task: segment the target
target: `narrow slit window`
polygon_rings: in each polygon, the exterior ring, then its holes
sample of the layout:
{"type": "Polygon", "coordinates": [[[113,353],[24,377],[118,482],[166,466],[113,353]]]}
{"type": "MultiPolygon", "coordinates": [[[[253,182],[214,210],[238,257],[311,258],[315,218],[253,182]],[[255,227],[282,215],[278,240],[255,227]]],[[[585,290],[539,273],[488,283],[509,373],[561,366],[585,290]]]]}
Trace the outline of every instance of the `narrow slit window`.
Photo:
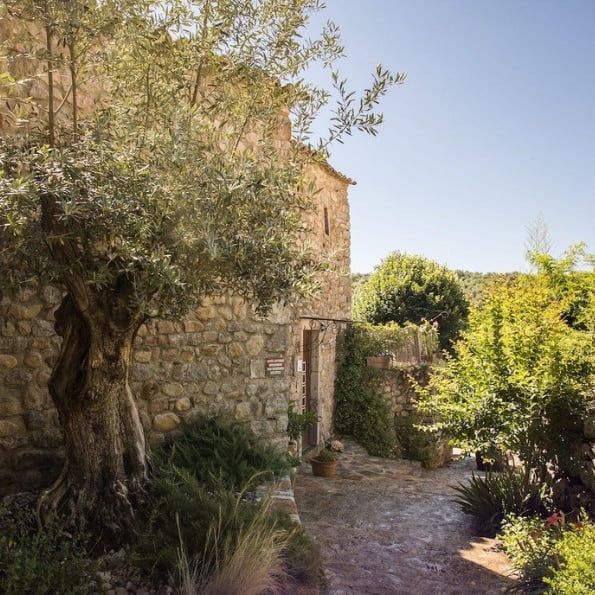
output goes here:
{"type": "Polygon", "coordinates": [[[328,212],[328,208],[324,207],[323,211],[324,221],[324,230],[326,236],[330,235],[329,217],[328,212]]]}

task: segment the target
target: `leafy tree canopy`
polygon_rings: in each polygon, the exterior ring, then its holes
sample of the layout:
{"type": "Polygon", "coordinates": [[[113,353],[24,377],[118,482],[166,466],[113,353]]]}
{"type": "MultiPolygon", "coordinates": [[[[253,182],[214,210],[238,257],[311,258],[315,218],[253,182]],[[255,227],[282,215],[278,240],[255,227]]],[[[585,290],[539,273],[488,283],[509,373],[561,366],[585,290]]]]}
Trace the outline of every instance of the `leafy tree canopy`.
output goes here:
{"type": "Polygon", "coordinates": [[[354,317],[375,324],[385,324],[392,321],[402,325],[408,322],[418,325],[425,321],[437,324],[439,333],[440,347],[449,348],[465,325],[468,312],[468,303],[460,283],[455,274],[444,267],[423,257],[393,252],[378,265],[366,283],[362,285],[357,294],[354,305],[354,317]]]}
{"type": "MultiPolygon", "coordinates": [[[[314,60],[330,64],[343,53],[336,27],[329,22],[318,40],[305,40],[301,34],[312,12],[323,6],[316,0],[202,1],[68,3],[10,0],[3,5],[4,15],[22,18],[16,33],[24,42],[10,38],[4,46],[9,69],[4,78],[9,96],[54,68],[64,77],[70,74],[72,97],[98,89],[97,109],[82,111],[74,101],[73,114],[65,114],[50,80],[45,103],[38,98],[12,97],[17,106],[7,114],[41,133],[15,143],[14,136],[2,139],[1,245],[2,266],[11,272],[2,280],[16,285],[32,275],[70,287],[79,282],[78,294],[112,287],[126,279],[127,291],[139,315],[176,315],[194,305],[197,295],[231,290],[243,293],[266,308],[276,299],[311,291],[316,262],[311,252],[301,247],[302,211],[310,206],[313,190],[304,177],[304,162],[318,155],[304,150],[300,142],[310,139],[309,125],[330,94],[305,82],[301,76],[314,60]],[[288,109],[292,115],[295,144],[281,143],[277,132],[288,109]],[[44,26],[46,43],[32,51],[40,32],[26,27],[27,19],[44,26]],[[26,78],[13,76],[23,62],[27,64],[26,78]],[[48,104],[49,114],[38,118],[48,104]]],[[[315,147],[323,157],[331,141],[356,128],[373,132],[382,118],[372,107],[389,86],[403,79],[380,68],[359,104],[336,74],[333,80],[339,96],[338,115],[328,133],[315,147]]]]}

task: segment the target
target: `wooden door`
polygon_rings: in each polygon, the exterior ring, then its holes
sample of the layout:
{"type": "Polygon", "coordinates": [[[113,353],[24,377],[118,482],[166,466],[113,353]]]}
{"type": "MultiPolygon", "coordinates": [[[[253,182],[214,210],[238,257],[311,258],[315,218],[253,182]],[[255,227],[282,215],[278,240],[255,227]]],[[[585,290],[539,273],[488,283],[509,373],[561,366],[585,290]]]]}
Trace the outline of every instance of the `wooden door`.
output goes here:
{"type": "MultiPolygon", "coordinates": [[[[315,411],[312,389],[313,385],[312,379],[314,358],[315,340],[315,332],[310,330],[303,330],[303,352],[302,403],[303,411],[308,412],[315,411]]],[[[307,448],[311,446],[316,446],[317,442],[317,427],[314,426],[304,432],[302,439],[303,448],[307,448]]]]}

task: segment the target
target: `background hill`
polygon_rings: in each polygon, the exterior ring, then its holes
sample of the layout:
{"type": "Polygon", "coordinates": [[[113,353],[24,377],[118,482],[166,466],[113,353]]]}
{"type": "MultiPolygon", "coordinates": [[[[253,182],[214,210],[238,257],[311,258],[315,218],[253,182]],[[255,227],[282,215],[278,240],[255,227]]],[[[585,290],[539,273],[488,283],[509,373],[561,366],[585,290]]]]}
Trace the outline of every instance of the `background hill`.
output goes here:
{"type": "Polygon", "coordinates": [[[466,295],[469,301],[472,306],[477,306],[481,303],[485,290],[490,284],[511,283],[519,273],[482,273],[458,270],[454,270],[455,274],[459,277],[466,295]]]}

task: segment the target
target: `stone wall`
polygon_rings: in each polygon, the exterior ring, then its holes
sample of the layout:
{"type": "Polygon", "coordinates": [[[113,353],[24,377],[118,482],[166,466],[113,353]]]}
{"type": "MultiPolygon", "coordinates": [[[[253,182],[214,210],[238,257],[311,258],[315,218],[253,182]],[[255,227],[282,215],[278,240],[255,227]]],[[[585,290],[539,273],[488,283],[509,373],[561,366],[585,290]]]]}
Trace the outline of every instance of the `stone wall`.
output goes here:
{"type": "MultiPolygon", "coordinates": [[[[224,414],[241,421],[247,421],[256,433],[274,442],[282,443],[287,421],[289,377],[276,378],[266,377],[265,359],[285,357],[291,311],[280,309],[266,320],[253,316],[251,308],[240,298],[206,298],[194,314],[180,322],[154,321],[141,328],[136,340],[130,381],[136,396],[144,429],[154,441],[201,414],[224,414]]],[[[47,390],[47,382],[58,351],[59,341],[53,330],[53,312],[61,296],[57,290],[46,288],[40,291],[26,290],[17,303],[5,300],[0,335],[0,495],[24,488],[31,489],[43,485],[59,470],[62,452],[60,424],[47,390]]]]}
{"type": "Polygon", "coordinates": [[[416,414],[416,403],[418,398],[410,379],[411,377],[417,382],[422,385],[426,383],[429,377],[429,365],[425,364],[418,365],[398,366],[391,367],[382,371],[382,377],[381,392],[387,402],[390,404],[391,410],[396,417],[406,418],[416,414]]]}
{"type": "Polygon", "coordinates": [[[416,428],[416,424],[423,422],[432,422],[418,412],[417,405],[418,398],[415,388],[415,384],[424,385],[429,381],[430,363],[419,363],[417,364],[390,364],[385,368],[381,370],[380,392],[389,405],[394,418],[396,436],[401,450],[402,457],[421,461],[424,468],[436,468],[444,465],[452,458],[452,449],[446,440],[435,434],[430,434],[416,428]]]}

